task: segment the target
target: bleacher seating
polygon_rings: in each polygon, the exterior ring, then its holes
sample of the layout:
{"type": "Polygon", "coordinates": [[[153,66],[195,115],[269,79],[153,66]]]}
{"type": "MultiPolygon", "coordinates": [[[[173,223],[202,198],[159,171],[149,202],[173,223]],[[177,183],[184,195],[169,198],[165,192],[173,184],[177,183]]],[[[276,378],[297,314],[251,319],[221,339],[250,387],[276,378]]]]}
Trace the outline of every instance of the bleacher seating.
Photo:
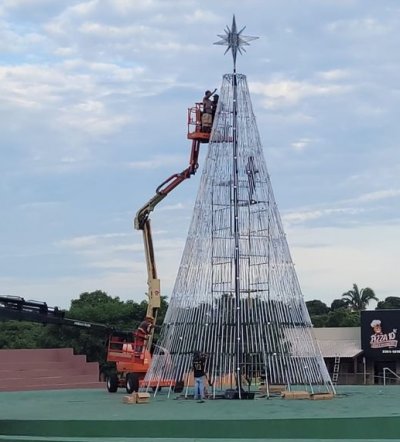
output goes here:
{"type": "Polygon", "coordinates": [[[99,382],[99,365],[95,362],[87,362],[85,355],[74,355],[72,348],[65,348],[61,349],[36,349],[0,350],[0,391],[56,390],[60,389],[97,388],[103,388],[105,383],[99,382]]]}

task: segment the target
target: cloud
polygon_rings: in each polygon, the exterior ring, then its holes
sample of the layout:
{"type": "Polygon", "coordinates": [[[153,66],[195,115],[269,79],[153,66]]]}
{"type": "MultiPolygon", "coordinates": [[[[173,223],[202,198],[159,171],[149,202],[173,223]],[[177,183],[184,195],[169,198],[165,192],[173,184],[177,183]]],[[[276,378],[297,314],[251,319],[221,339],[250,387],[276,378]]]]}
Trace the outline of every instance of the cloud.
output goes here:
{"type": "Polygon", "coordinates": [[[251,92],[262,96],[264,105],[267,109],[271,109],[288,106],[294,106],[304,99],[309,97],[324,96],[328,96],[348,93],[352,88],[346,85],[330,84],[318,84],[305,81],[279,80],[281,81],[261,82],[250,82],[249,87],[251,92]]]}
{"type": "Polygon", "coordinates": [[[46,41],[46,37],[38,32],[34,32],[31,30],[18,30],[8,23],[0,20],[0,51],[3,55],[7,53],[22,53],[32,48],[42,44],[46,41]]]}
{"type": "Polygon", "coordinates": [[[352,215],[361,213],[364,209],[350,208],[323,208],[321,209],[307,210],[297,211],[286,213],[282,216],[283,221],[288,225],[304,223],[308,221],[315,220],[325,217],[337,214],[342,214],[340,215],[348,214],[352,215]]]}
{"type": "Polygon", "coordinates": [[[320,72],[316,75],[324,80],[331,81],[336,81],[347,78],[351,75],[349,70],[339,69],[335,69],[333,70],[320,72]]]}
{"type": "Polygon", "coordinates": [[[126,166],[131,169],[138,170],[150,170],[154,169],[163,168],[171,165],[179,167],[184,168],[188,159],[180,155],[157,155],[152,158],[147,160],[135,161],[127,163],[126,166]]]}
{"type": "Polygon", "coordinates": [[[378,19],[369,17],[365,17],[363,18],[338,20],[330,23],[325,28],[330,32],[336,33],[341,35],[346,34],[351,34],[352,36],[356,36],[365,37],[366,34],[379,35],[384,35],[388,33],[392,30],[392,26],[386,22],[385,24],[378,19]]]}
{"type": "Polygon", "coordinates": [[[206,10],[197,9],[192,12],[184,15],[184,21],[188,24],[192,25],[197,24],[201,24],[199,25],[218,23],[220,19],[219,20],[219,16],[212,12],[207,10],[206,10]]]}
{"type": "Polygon", "coordinates": [[[372,192],[366,193],[360,196],[348,201],[355,202],[373,202],[386,199],[399,197],[400,195],[400,189],[385,189],[387,190],[383,190],[372,192]]]}
{"type": "Polygon", "coordinates": [[[400,252],[393,239],[400,236],[400,225],[387,224],[377,236],[375,226],[360,226],[355,229],[350,229],[337,227],[319,228],[306,228],[298,226],[288,233],[288,239],[302,290],[306,300],[313,299],[319,299],[330,304],[334,298],[340,298],[343,292],[351,288],[353,283],[357,283],[361,287],[372,287],[379,298],[383,299],[387,296],[398,296],[398,286],[396,274],[396,267],[392,264],[400,260],[400,252]]]}
{"type": "MultiPolygon", "coordinates": [[[[329,217],[328,220],[329,225],[336,223],[338,218],[333,216],[340,215],[341,220],[345,214],[347,227],[351,225],[351,219],[347,216],[353,216],[352,220],[359,225],[363,220],[354,218],[355,215],[363,214],[363,218],[366,212],[376,211],[380,210],[378,208],[373,206],[371,207],[369,203],[372,203],[398,197],[400,196],[400,189],[387,189],[383,190],[362,194],[354,198],[338,201],[330,207],[325,207],[325,204],[318,208],[305,208],[301,210],[297,210],[284,213],[282,216],[283,221],[289,228],[293,225],[298,224],[304,224],[310,221],[314,221],[320,219],[329,217]],[[363,208],[362,203],[368,204],[363,208]],[[351,205],[351,207],[344,207],[347,205],[351,205]],[[331,207],[335,205],[338,207],[331,207]]],[[[368,222],[370,218],[366,217],[364,222],[368,222]]]]}
{"type": "Polygon", "coordinates": [[[78,249],[92,247],[101,242],[105,240],[113,239],[118,238],[125,238],[129,235],[125,233],[108,233],[106,234],[80,236],[68,239],[61,240],[56,242],[55,245],[58,246],[71,248],[78,249]]]}
{"type": "Polygon", "coordinates": [[[313,140],[308,138],[302,138],[297,141],[290,144],[292,146],[294,150],[299,151],[303,151],[307,147],[313,142],[313,140]]]}
{"type": "Polygon", "coordinates": [[[157,209],[157,212],[164,211],[174,211],[178,210],[187,209],[187,207],[185,204],[181,203],[175,203],[177,204],[169,205],[164,205],[157,209]]]}

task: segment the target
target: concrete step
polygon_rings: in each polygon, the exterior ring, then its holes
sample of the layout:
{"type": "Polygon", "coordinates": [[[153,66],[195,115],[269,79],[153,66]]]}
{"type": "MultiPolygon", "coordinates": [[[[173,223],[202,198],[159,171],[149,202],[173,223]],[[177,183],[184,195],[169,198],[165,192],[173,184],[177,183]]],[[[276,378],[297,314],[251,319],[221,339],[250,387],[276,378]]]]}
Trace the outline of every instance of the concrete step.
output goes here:
{"type": "MultiPolygon", "coordinates": [[[[9,363],[26,363],[27,361],[32,362],[52,361],[56,362],[58,361],[62,361],[66,359],[70,359],[74,356],[72,348],[58,348],[56,349],[4,349],[0,350],[0,361],[6,361],[9,363]]],[[[84,358],[86,361],[86,356],[78,355],[79,359],[84,358]]]]}
{"type": "Polygon", "coordinates": [[[97,381],[97,379],[94,379],[92,375],[67,375],[63,376],[52,376],[33,378],[21,378],[16,376],[5,379],[0,379],[0,391],[3,391],[3,388],[8,388],[16,386],[20,387],[33,385],[38,386],[52,386],[62,384],[69,384],[73,385],[78,383],[83,384],[90,384],[97,381]]]}
{"type": "Polygon", "coordinates": [[[14,362],[0,361],[0,371],[5,370],[5,371],[14,370],[30,370],[46,368],[56,371],[64,368],[79,369],[86,369],[91,372],[98,371],[98,362],[87,362],[80,359],[71,359],[73,358],[62,361],[56,362],[52,361],[48,361],[34,362],[26,361],[23,364],[14,362]]]}
{"type": "Polygon", "coordinates": [[[106,384],[103,382],[88,382],[60,383],[41,385],[35,384],[32,380],[32,383],[23,385],[19,384],[11,385],[3,387],[0,387],[1,392],[23,391],[44,390],[56,390],[79,389],[104,389],[106,392],[106,384]]]}
{"type": "Polygon", "coordinates": [[[98,375],[99,375],[98,364],[94,365],[80,367],[66,367],[60,363],[60,366],[55,369],[44,366],[40,368],[20,367],[10,368],[5,370],[0,367],[0,379],[17,378],[30,378],[47,377],[58,376],[71,375],[69,376],[78,375],[90,375],[93,379],[97,379],[98,375]]]}
{"type": "Polygon", "coordinates": [[[46,390],[50,389],[85,388],[105,388],[103,383],[98,382],[99,370],[98,363],[94,362],[87,363],[85,355],[74,355],[72,349],[69,348],[65,349],[34,349],[12,350],[0,350],[0,391],[46,390]]]}

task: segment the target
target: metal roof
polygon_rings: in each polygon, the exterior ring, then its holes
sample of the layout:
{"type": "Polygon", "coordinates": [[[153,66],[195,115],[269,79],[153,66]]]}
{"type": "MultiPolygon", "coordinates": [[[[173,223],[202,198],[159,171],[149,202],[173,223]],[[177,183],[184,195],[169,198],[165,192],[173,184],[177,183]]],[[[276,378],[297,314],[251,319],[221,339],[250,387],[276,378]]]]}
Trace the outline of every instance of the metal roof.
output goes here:
{"type": "Polygon", "coordinates": [[[347,358],[352,358],[362,353],[361,342],[361,336],[360,327],[344,327],[342,328],[314,328],[314,333],[322,354],[324,358],[332,358],[336,357],[347,358]]]}

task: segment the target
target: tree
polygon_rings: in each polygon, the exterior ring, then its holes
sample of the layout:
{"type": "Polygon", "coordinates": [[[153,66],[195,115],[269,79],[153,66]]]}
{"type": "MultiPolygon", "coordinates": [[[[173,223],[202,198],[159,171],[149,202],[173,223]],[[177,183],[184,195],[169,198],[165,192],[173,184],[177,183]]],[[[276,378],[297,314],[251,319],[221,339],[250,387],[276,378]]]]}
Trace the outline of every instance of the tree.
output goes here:
{"type": "Polygon", "coordinates": [[[330,312],[327,316],[325,327],[356,327],[360,326],[360,315],[359,311],[352,311],[346,308],[342,308],[330,312]]]}
{"type": "Polygon", "coordinates": [[[376,310],[377,309],[400,309],[400,297],[390,296],[391,297],[387,297],[384,301],[379,301],[377,304],[376,310]]]}
{"type": "Polygon", "coordinates": [[[17,349],[38,348],[38,342],[46,331],[44,325],[22,321],[17,321],[11,320],[9,321],[0,322],[0,349],[17,349]]]}
{"type": "Polygon", "coordinates": [[[331,304],[331,308],[330,306],[331,311],[334,311],[341,308],[347,308],[348,305],[346,300],[344,299],[335,299],[331,304]]]}
{"type": "Polygon", "coordinates": [[[314,300],[310,301],[307,301],[306,304],[310,316],[322,315],[328,313],[330,309],[329,308],[326,304],[319,300],[314,300]]]}
{"type": "Polygon", "coordinates": [[[374,300],[379,301],[374,292],[371,288],[366,288],[359,290],[357,285],[353,283],[353,289],[346,292],[341,296],[345,301],[348,307],[353,311],[361,311],[366,309],[370,302],[370,301],[374,300]]]}

